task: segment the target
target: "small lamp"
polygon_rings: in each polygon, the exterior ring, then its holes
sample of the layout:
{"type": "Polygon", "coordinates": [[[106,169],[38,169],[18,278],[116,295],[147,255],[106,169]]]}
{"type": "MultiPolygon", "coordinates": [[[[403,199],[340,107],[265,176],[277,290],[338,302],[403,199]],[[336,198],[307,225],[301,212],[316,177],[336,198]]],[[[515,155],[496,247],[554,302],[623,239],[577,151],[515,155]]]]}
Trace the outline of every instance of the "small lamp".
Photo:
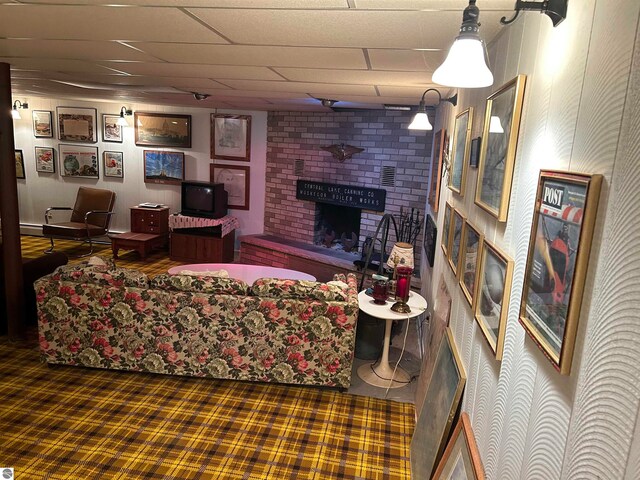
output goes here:
{"type": "Polygon", "coordinates": [[[15,100],[13,104],[13,107],[11,111],[12,117],[12,118],[18,120],[22,118],[18,109],[27,109],[28,107],[28,103],[23,103],[19,100],[15,100]]]}
{"type": "Polygon", "coordinates": [[[409,298],[410,290],[411,277],[414,265],[413,246],[405,242],[397,242],[394,245],[386,265],[394,269],[394,276],[396,281],[395,298],[396,302],[392,305],[391,310],[398,313],[410,313],[411,309],[407,303],[409,298]]]}
{"type": "Polygon", "coordinates": [[[127,116],[131,116],[133,112],[131,111],[133,110],[128,109],[124,106],[121,107],[120,115],[116,123],[117,125],[125,127],[128,126],[128,122],[125,118],[125,114],[127,116]]]}
{"type": "Polygon", "coordinates": [[[425,99],[426,94],[430,91],[435,91],[439,96],[438,104],[444,101],[452,103],[455,107],[457,104],[457,94],[449,98],[443,99],[439,91],[433,88],[428,88],[423,94],[417,112],[408,128],[412,130],[432,130],[433,128],[428,119],[426,108],[425,99]]]}

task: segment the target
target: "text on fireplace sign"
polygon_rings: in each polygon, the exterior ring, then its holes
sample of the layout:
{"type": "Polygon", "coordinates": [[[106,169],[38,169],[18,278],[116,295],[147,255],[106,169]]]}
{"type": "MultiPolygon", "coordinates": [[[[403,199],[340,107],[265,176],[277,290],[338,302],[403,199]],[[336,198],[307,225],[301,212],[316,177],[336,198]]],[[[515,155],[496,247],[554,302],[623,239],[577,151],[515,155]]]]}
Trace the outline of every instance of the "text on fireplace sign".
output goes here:
{"type": "Polygon", "coordinates": [[[385,208],[386,194],[386,190],[328,183],[299,180],[297,181],[296,198],[300,200],[306,200],[344,206],[376,211],[383,212],[385,208]]]}

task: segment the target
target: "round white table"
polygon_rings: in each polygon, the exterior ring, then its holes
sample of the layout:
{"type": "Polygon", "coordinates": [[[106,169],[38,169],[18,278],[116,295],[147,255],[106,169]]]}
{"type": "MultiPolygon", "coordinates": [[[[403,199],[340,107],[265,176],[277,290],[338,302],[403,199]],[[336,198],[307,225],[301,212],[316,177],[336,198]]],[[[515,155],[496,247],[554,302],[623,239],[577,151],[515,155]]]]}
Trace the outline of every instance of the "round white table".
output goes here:
{"type": "Polygon", "coordinates": [[[421,295],[411,292],[407,303],[411,309],[411,313],[397,313],[391,310],[394,300],[388,300],[385,305],[375,304],[372,297],[361,291],[358,296],[360,310],[372,316],[386,321],[383,351],[382,356],[378,362],[364,364],[357,369],[358,376],[365,382],[376,387],[389,388],[400,388],[410,383],[410,377],[408,373],[399,367],[395,370],[389,365],[389,351],[391,336],[392,320],[406,320],[423,314],[427,308],[427,302],[421,295]]]}
{"type": "Polygon", "coordinates": [[[251,285],[257,278],[272,278],[296,280],[303,280],[316,281],[315,277],[306,273],[288,269],[257,265],[234,264],[214,263],[203,263],[201,264],[190,264],[173,267],[168,270],[168,273],[173,275],[178,274],[183,270],[196,271],[194,272],[226,270],[231,278],[242,280],[251,285]]]}

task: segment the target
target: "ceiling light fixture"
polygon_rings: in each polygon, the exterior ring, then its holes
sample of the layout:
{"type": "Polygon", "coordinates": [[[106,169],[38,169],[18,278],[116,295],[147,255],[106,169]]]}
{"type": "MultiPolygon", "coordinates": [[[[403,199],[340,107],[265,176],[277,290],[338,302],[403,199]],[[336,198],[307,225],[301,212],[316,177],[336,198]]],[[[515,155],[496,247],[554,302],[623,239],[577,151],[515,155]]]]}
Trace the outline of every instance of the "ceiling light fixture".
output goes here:
{"type": "Polygon", "coordinates": [[[22,118],[18,109],[27,109],[28,107],[28,103],[23,103],[19,100],[15,100],[13,104],[13,107],[11,111],[12,117],[12,118],[18,120],[22,118]]]}
{"type": "Polygon", "coordinates": [[[476,88],[489,86],[493,84],[493,76],[487,65],[488,57],[485,44],[479,35],[479,10],[476,5],[476,0],[469,0],[469,4],[463,12],[463,19],[459,34],[452,45],[444,62],[434,72],[432,78],[433,82],[442,85],[461,88],[476,88]]]}
{"type": "Polygon", "coordinates": [[[507,20],[506,17],[502,17],[500,21],[503,25],[507,25],[515,21],[521,10],[538,11],[549,16],[552,22],[554,27],[558,25],[566,18],[567,10],[567,0],[550,0],[535,2],[537,1],[528,1],[516,0],[515,10],[515,14],[511,19],[507,20]]]}
{"type": "Polygon", "coordinates": [[[201,101],[206,99],[211,96],[210,94],[194,92],[191,92],[196,100],[201,101]]]}
{"type": "Polygon", "coordinates": [[[457,105],[457,94],[451,97],[443,99],[438,89],[430,88],[423,93],[417,112],[408,128],[411,130],[432,130],[433,128],[428,118],[426,109],[425,96],[430,91],[435,91],[438,95],[439,99],[437,105],[443,101],[448,102],[455,106],[457,105]]]}
{"type": "Polygon", "coordinates": [[[321,98],[316,99],[319,100],[323,107],[333,107],[334,104],[338,102],[337,100],[327,99],[321,98]]]}
{"type": "Polygon", "coordinates": [[[126,127],[128,124],[127,120],[125,118],[125,114],[126,116],[130,116],[133,114],[132,110],[128,109],[124,106],[121,107],[120,115],[116,123],[117,125],[126,127]]]}

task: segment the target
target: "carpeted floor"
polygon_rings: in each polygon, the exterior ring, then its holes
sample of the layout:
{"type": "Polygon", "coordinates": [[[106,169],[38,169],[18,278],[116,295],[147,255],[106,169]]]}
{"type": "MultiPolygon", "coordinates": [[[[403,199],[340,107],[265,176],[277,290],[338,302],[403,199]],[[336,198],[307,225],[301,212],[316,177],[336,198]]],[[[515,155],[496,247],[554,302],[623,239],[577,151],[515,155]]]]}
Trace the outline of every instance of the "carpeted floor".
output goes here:
{"type": "Polygon", "coordinates": [[[0,462],[2,467],[14,467],[16,478],[87,479],[99,478],[146,479],[410,479],[409,446],[414,424],[413,405],[345,394],[324,389],[273,385],[67,367],[51,367],[39,362],[38,350],[31,346],[15,344],[2,340],[0,344],[0,462]]]}

